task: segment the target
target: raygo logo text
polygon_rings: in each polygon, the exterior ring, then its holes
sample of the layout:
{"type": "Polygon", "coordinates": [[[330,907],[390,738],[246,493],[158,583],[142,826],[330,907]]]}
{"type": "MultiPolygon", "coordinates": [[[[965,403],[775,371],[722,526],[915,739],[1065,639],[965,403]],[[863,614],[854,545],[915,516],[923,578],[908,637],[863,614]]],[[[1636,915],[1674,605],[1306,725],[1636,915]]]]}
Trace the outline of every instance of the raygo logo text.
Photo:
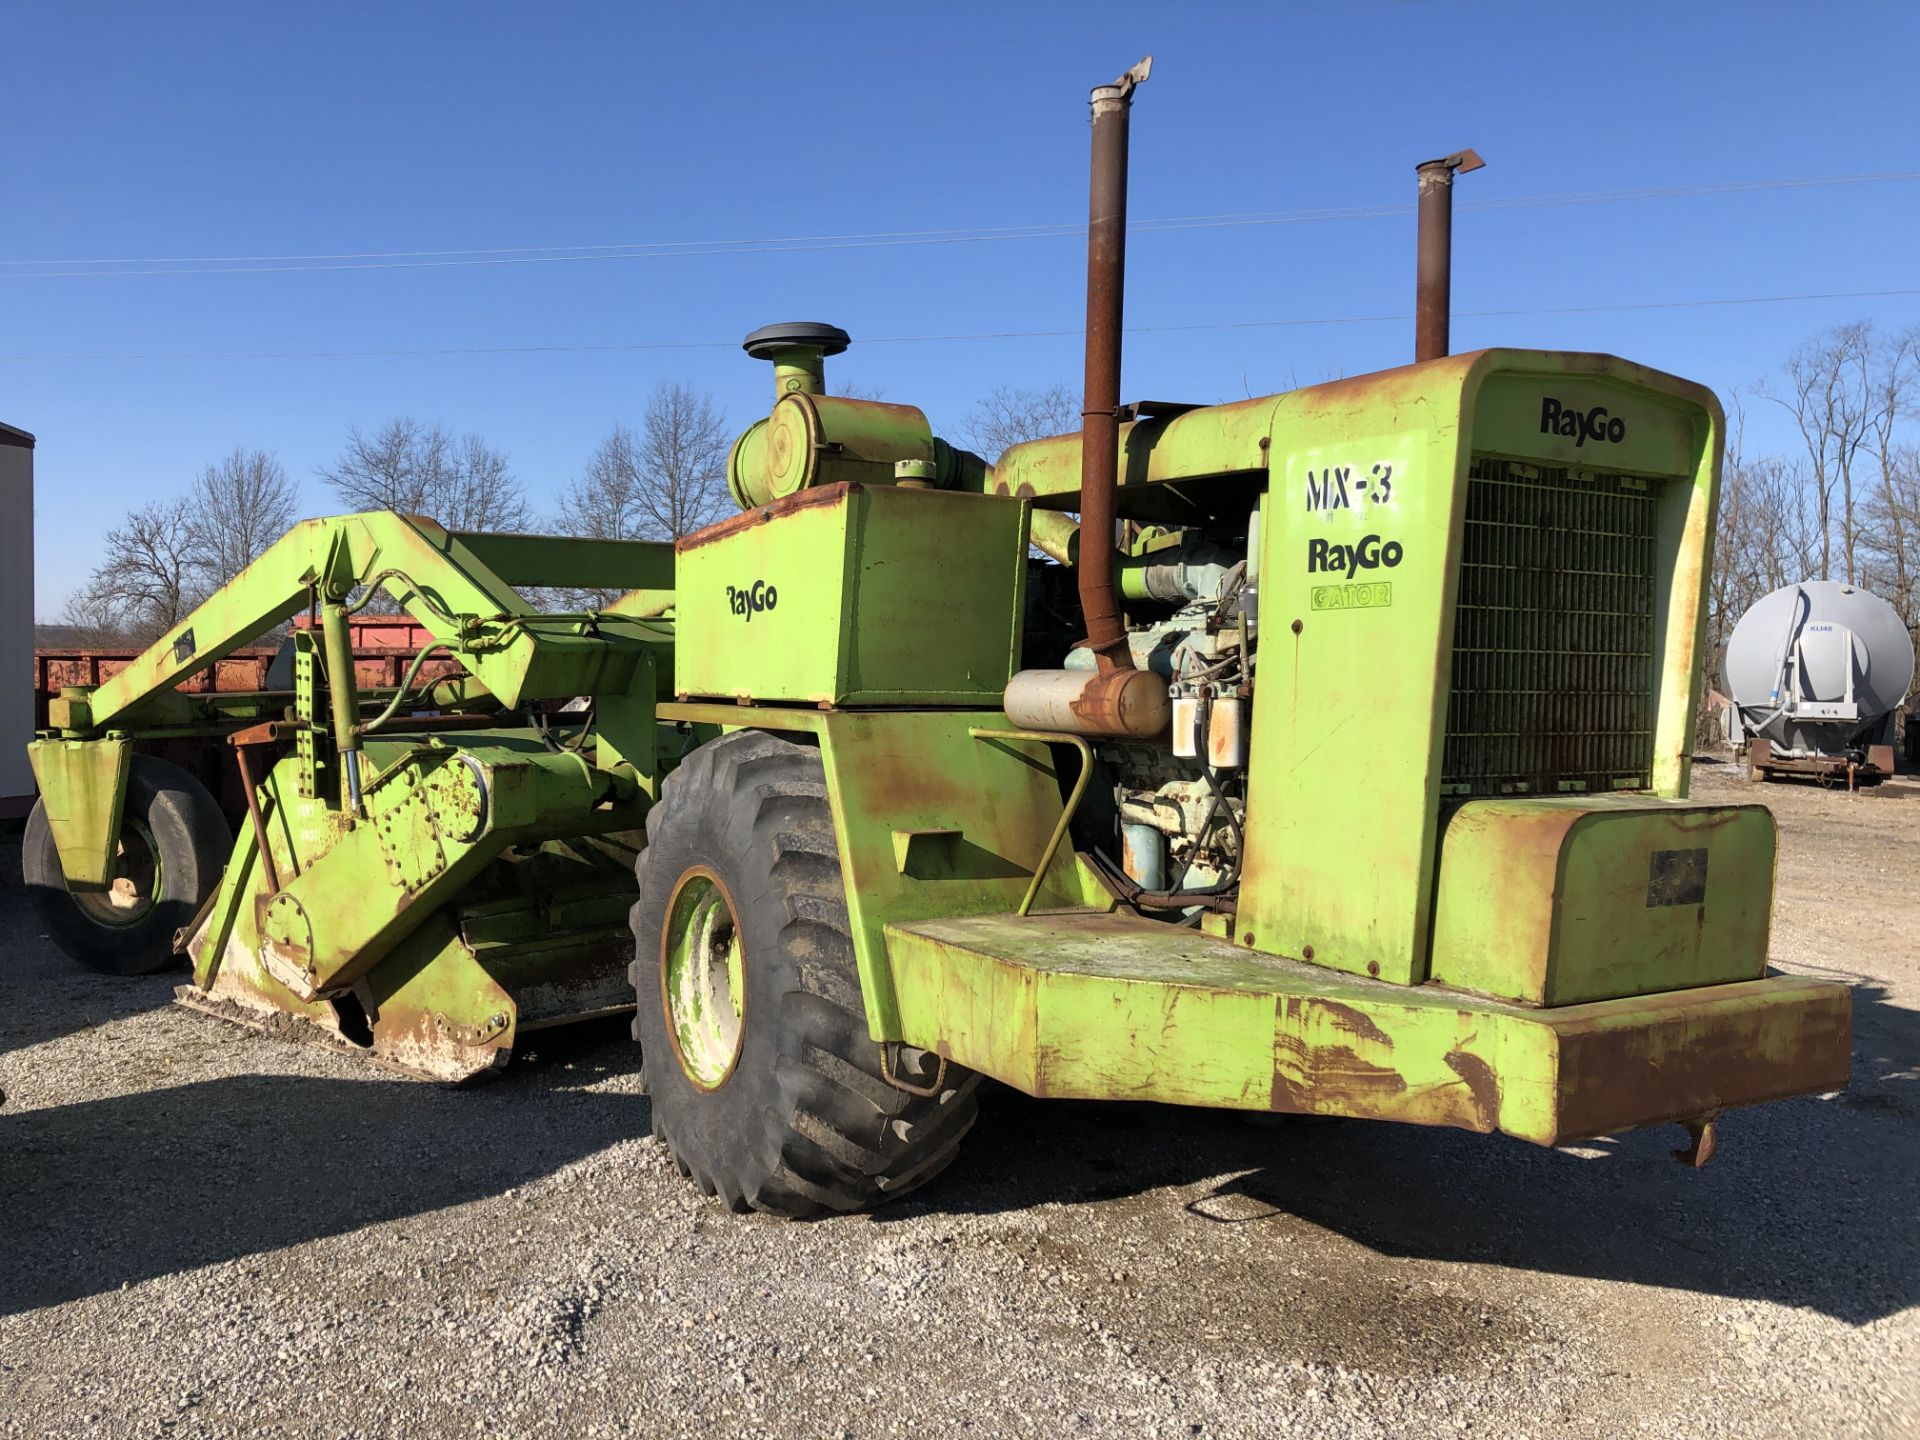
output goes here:
{"type": "Polygon", "coordinates": [[[777,604],[777,588],[757,579],[749,588],[727,587],[728,604],[732,613],[743,617],[749,624],[753,615],[774,609],[777,604]]]}
{"type": "Polygon", "coordinates": [[[1317,538],[1308,541],[1308,572],[1341,574],[1352,578],[1358,571],[1397,567],[1403,558],[1403,547],[1399,541],[1384,541],[1378,534],[1368,534],[1356,543],[1349,545],[1317,538]]]}
{"type": "Polygon", "coordinates": [[[1584,412],[1565,406],[1561,400],[1543,396],[1540,432],[1575,439],[1576,448],[1581,448],[1590,440],[1600,443],[1620,443],[1626,436],[1626,425],[1623,417],[1611,416],[1605,406],[1596,406],[1584,412]]]}

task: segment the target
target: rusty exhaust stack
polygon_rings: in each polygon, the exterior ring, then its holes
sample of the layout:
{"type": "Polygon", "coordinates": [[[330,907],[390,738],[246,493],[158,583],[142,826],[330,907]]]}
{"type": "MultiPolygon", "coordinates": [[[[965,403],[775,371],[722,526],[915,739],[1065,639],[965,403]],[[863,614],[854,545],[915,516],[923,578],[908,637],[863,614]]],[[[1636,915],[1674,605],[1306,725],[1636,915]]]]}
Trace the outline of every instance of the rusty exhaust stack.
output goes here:
{"type": "Polygon", "coordinates": [[[1484,163],[1475,151],[1470,149],[1417,165],[1418,191],[1417,289],[1415,362],[1443,358],[1450,352],[1452,189],[1455,175],[1482,168],[1484,163]]]}
{"type": "Polygon", "coordinates": [[[1092,141],[1080,507],[1082,542],[1076,579],[1088,640],[1101,670],[1132,668],[1114,582],[1114,537],[1127,202],[1129,113],[1133,89],[1149,77],[1151,55],[1113,82],[1091,91],[1092,141]]]}

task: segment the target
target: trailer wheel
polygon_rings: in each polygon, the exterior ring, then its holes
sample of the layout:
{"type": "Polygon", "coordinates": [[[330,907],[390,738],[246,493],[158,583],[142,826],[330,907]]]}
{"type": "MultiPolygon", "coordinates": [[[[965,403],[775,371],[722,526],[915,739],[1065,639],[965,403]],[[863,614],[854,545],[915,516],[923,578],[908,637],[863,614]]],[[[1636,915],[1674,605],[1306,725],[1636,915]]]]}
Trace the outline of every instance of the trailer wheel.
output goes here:
{"type": "Polygon", "coordinates": [[[633,908],[635,1020],[655,1131],[684,1173],[735,1211],[758,1210],[793,1217],[863,1208],[912,1189],[945,1168],[974,1120],[979,1076],[911,1050],[893,1078],[932,1093],[917,1096],[889,1083],[865,1019],[823,767],[816,748],[745,730],[698,748],[669,777],[647,821],[648,845],[635,864],[640,898],[633,908]]]}
{"type": "Polygon", "coordinates": [[[67,885],[42,801],[37,802],[27,821],[22,844],[22,874],[36,910],[56,945],[81,964],[106,974],[135,975],[154,972],[173,964],[173,934],[189,922],[219,882],[233,839],[212,795],[186,770],[153,756],[136,754],[132,759],[112,883],[106,891],[73,891],[67,885]]]}

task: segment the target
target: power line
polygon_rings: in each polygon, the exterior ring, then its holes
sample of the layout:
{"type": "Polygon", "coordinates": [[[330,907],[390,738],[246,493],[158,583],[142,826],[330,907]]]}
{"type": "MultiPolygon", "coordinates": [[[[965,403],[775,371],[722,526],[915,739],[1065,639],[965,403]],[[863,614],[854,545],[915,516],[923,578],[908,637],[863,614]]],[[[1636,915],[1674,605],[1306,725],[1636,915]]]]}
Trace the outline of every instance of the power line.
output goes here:
{"type": "MultiPolygon", "coordinates": [[[[368,251],[302,254],[47,260],[0,260],[0,267],[96,267],[83,269],[0,270],[0,280],[24,280],[182,275],[266,274],[550,264],[983,243],[1072,237],[1086,233],[1084,223],[1064,223],[691,241],[638,242],[402,251],[368,251]]],[[[1682,186],[1461,201],[1459,211],[1490,211],[1918,181],[1920,170],[1817,177],[1791,177],[1682,186]]],[[[1414,211],[1409,203],[1331,209],[1245,212],[1138,219],[1128,226],[1135,233],[1332,222],[1407,216],[1414,211]]]]}
{"type": "MultiPolygon", "coordinates": [[[[354,350],[213,351],[193,352],[82,352],[0,355],[0,363],[39,363],[73,361],[168,361],[387,358],[580,353],[626,353],[738,348],[738,341],[695,341],[489,346],[460,346],[354,350]]],[[[1454,311],[1454,319],[1507,318],[1783,304],[1820,301],[1920,297],[1920,287],[1780,295],[1454,311]]],[[[1127,334],[1214,332],[1250,329],[1334,326],[1408,322],[1415,317],[1406,313],[1127,326],[1127,334]]],[[[1076,337],[1084,333],[1078,328],[860,337],[860,345],[909,344],[1076,337]]]]}

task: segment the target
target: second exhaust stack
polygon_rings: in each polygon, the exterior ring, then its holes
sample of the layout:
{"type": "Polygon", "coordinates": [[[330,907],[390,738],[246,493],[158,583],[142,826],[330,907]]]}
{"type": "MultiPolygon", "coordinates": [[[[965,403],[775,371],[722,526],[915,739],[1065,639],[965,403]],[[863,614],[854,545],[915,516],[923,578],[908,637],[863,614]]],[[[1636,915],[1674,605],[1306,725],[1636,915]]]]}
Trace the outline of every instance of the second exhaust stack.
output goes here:
{"type": "Polygon", "coordinates": [[[1482,168],[1484,163],[1475,151],[1469,149],[1418,165],[1418,210],[1416,327],[1415,361],[1443,358],[1450,350],[1452,190],[1455,176],[1482,168]]]}

